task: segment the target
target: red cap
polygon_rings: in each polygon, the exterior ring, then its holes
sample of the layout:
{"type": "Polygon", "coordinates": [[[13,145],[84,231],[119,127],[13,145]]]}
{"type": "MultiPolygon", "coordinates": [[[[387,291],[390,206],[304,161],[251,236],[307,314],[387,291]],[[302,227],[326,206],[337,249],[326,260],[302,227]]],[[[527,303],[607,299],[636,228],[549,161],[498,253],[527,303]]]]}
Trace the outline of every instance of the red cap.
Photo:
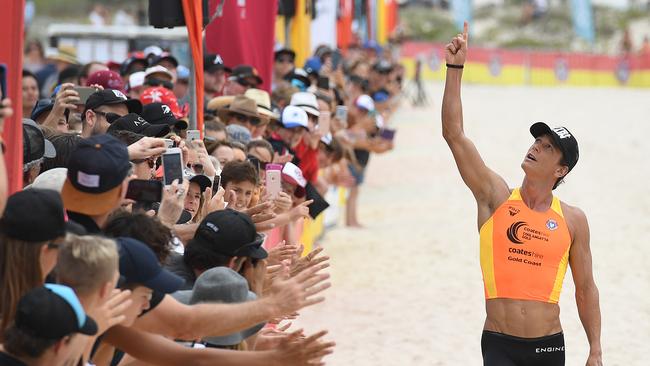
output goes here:
{"type": "Polygon", "coordinates": [[[87,85],[93,85],[95,84],[100,85],[106,89],[111,89],[118,90],[124,92],[124,84],[122,79],[118,73],[114,71],[108,70],[102,70],[93,73],[88,77],[87,81],[87,85]]]}
{"type": "Polygon", "coordinates": [[[140,100],[144,106],[151,103],[161,103],[166,105],[170,107],[172,113],[176,118],[180,118],[184,117],[183,111],[180,108],[176,97],[171,90],[163,87],[150,87],[143,91],[140,97],[140,100]]]}

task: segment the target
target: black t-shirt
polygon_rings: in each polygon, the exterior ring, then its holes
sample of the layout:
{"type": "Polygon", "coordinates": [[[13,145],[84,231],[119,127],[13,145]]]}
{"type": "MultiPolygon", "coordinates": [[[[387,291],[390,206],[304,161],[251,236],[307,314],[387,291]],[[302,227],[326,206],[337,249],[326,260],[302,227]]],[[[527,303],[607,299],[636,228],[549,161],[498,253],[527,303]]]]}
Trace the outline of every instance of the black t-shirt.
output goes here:
{"type": "Polygon", "coordinates": [[[168,270],[184,279],[185,281],[183,285],[179,290],[191,290],[193,287],[196,280],[196,276],[194,272],[183,260],[183,256],[172,253],[165,267],[168,270]]]}
{"type": "Polygon", "coordinates": [[[0,366],[27,366],[26,364],[10,355],[4,352],[0,352],[0,366]]]}
{"type": "Polygon", "coordinates": [[[79,225],[85,229],[85,233],[74,233],[79,235],[84,234],[91,235],[102,234],[101,230],[94,220],[90,217],[86,215],[77,212],[67,211],[68,219],[74,223],[79,225]]]}

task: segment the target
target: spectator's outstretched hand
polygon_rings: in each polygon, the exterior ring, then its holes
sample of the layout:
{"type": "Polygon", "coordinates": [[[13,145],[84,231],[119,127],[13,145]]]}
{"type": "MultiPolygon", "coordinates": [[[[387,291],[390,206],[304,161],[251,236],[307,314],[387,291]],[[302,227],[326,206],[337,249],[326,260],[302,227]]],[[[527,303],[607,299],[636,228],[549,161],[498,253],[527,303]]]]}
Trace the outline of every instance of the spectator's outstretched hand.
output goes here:
{"type": "Polygon", "coordinates": [[[95,311],[88,314],[96,321],[98,328],[97,334],[100,335],[110,328],[123,322],[126,318],[125,311],[131,306],[132,302],[130,298],[131,292],[130,290],[124,290],[114,289],[112,292],[111,297],[101,306],[95,309],[95,311]]]}
{"type": "Polygon", "coordinates": [[[280,358],[279,364],[292,366],[317,365],[324,365],[322,358],[327,355],[332,353],[335,343],[321,340],[327,333],[327,331],[321,331],[305,338],[303,336],[303,330],[300,329],[291,333],[280,342],[277,349],[280,358]]]}
{"type": "Polygon", "coordinates": [[[184,206],[185,198],[188,192],[189,186],[189,181],[185,180],[180,185],[177,180],[174,180],[171,185],[164,187],[162,199],[158,212],[158,216],[161,221],[162,222],[169,227],[171,227],[177,223],[182,213],[184,206]]]}
{"type": "Polygon", "coordinates": [[[290,273],[292,277],[295,276],[308,269],[315,268],[319,271],[329,267],[329,263],[330,257],[325,255],[319,256],[323,251],[323,247],[319,247],[311,251],[310,253],[303,257],[299,257],[302,252],[298,253],[298,258],[294,260],[291,266],[290,273]]]}
{"type": "Polygon", "coordinates": [[[464,29],[462,34],[459,34],[451,40],[452,41],[445,46],[445,55],[446,63],[456,65],[463,65],[466,61],[468,46],[468,37],[469,39],[468,30],[469,27],[467,21],[464,24],[464,29]]]}
{"type": "Polygon", "coordinates": [[[153,156],[159,155],[165,152],[166,148],[164,139],[148,137],[144,137],[138,141],[128,146],[129,160],[142,159],[146,159],[153,156]]]}
{"type": "Polygon", "coordinates": [[[301,309],[324,301],[324,297],[320,296],[315,296],[332,286],[328,281],[330,275],[325,273],[321,274],[317,273],[322,269],[321,266],[313,266],[310,268],[306,269],[292,278],[288,278],[289,273],[285,269],[281,278],[276,278],[269,288],[268,297],[276,314],[281,315],[290,314],[301,309]]]}
{"type": "Polygon", "coordinates": [[[281,264],[284,260],[291,261],[298,253],[299,246],[295,245],[288,245],[284,240],[281,243],[268,251],[269,256],[267,258],[269,266],[281,264]]]}

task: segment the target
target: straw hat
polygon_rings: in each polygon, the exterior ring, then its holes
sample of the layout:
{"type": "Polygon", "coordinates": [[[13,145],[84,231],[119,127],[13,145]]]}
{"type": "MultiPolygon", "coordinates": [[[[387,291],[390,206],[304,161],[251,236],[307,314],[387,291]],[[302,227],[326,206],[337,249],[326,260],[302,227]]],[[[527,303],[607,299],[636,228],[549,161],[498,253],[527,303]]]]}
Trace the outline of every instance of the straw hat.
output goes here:
{"type": "Polygon", "coordinates": [[[261,119],[266,123],[270,122],[270,120],[279,120],[279,115],[275,113],[271,110],[271,103],[269,94],[265,91],[260,89],[250,88],[245,92],[244,96],[254,100],[256,102],[258,114],[259,114],[261,119]]]}
{"type": "Polygon", "coordinates": [[[77,53],[76,49],[72,46],[64,45],[60,45],[57,50],[47,57],[48,59],[56,61],[60,61],[65,62],[76,65],[80,64],[77,58],[77,53]]]}
{"type": "Polygon", "coordinates": [[[236,113],[255,118],[259,118],[260,116],[257,111],[257,106],[254,100],[244,96],[238,94],[234,99],[227,107],[222,108],[218,110],[218,116],[221,120],[223,122],[227,121],[228,113],[236,113]]]}
{"type": "Polygon", "coordinates": [[[217,96],[219,97],[212,98],[207,104],[207,109],[213,111],[219,110],[224,108],[231,104],[232,102],[235,98],[234,96],[217,96]]]}

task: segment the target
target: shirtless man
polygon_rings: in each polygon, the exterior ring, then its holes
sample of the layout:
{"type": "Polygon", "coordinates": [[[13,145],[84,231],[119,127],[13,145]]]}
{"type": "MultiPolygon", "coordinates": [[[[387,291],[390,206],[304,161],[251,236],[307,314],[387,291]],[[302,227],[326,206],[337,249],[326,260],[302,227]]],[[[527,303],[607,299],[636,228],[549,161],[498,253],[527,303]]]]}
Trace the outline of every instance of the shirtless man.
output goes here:
{"type": "Polygon", "coordinates": [[[521,166],[526,174],[520,188],[511,189],[502,178],[486,166],[473,143],[464,134],[460,93],[463,68],[467,54],[468,26],[465,22],[464,33],[456,36],[445,48],[447,69],[442,109],[442,127],[443,135],[451,150],[463,180],[472,192],[477,202],[480,239],[480,256],[485,290],[487,315],[482,336],[482,352],[485,366],[550,366],[565,365],[564,339],[560,322],[558,301],[566,268],[570,264],[576,291],[575,296],[579,314],[590,345],[586,366],[602,365],[600,336],[601,332],[601,320],[598,291],[593,278],[588,225],[585,215],[580,209],[560,201],[552,192],[578,161],[578,145],[572,134],[564,127],[552,128],[543,123],[536,123],[529,129],[535,140],[527,152],[521,166]]]}

